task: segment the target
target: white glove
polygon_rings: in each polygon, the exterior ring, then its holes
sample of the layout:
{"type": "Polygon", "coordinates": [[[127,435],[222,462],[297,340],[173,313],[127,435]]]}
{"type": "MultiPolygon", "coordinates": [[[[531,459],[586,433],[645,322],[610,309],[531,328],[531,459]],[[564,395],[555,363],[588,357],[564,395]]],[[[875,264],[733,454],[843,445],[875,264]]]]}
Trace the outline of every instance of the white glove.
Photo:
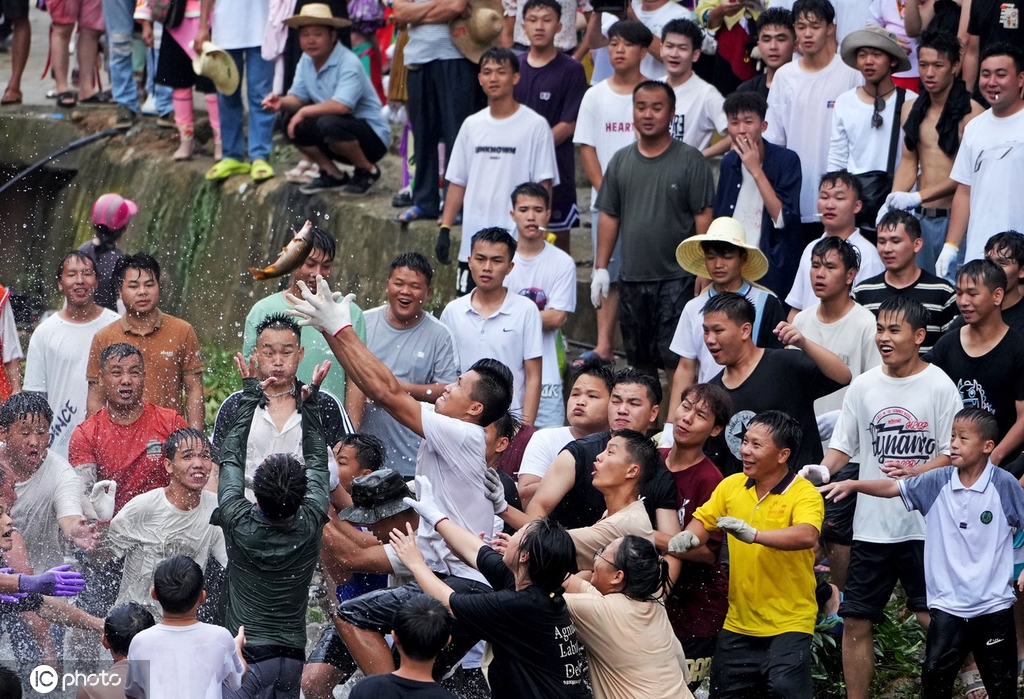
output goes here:
{"type": "Polygon", "coordinates": [[[432,527],[436,526],[439,521],[448,517],[439,510],[434,499],[432,484],[426,476],[416,476],[415,479],[417,495],[417,499],[406,497],[402,501],[417,512],[421,519],[432,527]]]}
{"type": "Polygon", "coordinates": [[[497,471],[491,468],[487,468],[485,472],[485,486],[487,499],[491,501],[495,515],[500,515],[508,509],[508,505],[505,498],[504,486],[497,471]]]}
{"type": "Polygon", "coordinates": [[[718,518],[716,522],[719,529],[731,534],[739,540],[748,544],[753,544],[758,531],[742,519],[727,516],[718,518]]]}
{"type": "Polygon", "coordinates": [[[807,464],[798,471],[798,475],[809,481],[815,485],[823,485],[829,483],[831,475],[830,471],[826,466],[819,464],[807,464]]]}
{"type": "Polygon", "coordinates": [[[685,530],[672,537],[668,546],[669,553],[684,553],[701,545],[696,534],[691,531],[685,530]]]}
{"type": "Polygon", "coordinates": [[[298,318],[300,326],[311,326],[334,337],[345,328],[351,326],[351,305],[356,295],[350,294],[339,302],[335,302],[341,293],[332,293],[326,281],[318,274],[317,279],[317,293],[310,291],[303,281],[298,282],[302,299],[298,298],[288,292],[285,298],[294,305],[293,309],[286,310],[286,314],[298,318]]]}
{"type": "Polygon", "coordinates": [[[601,308],[602,304],[602,300],[608,297],[610,289],[610,277],[607,269],[599,269],[595,268],[592,272],[591,295],[591,300],[594,308],[601,308]]]}
{"type": "Polygon", "coordinates": [[[827,440],[831,437],[841,411],[837,410],[830,411],[818,416],[816,421],[820,440],[823,441],[827,440]]]}
{"type": "Polygon", "coordinates": [[[945,242],[935,264],[936,274],[942,278],[946,278],[956,262],[959,251],[958,246],[945,242]]]}
{"type": "Polygon", "coordinates": [[[103,522],[110,521],[113,517],[114,513],[117,488],[116,482],[112,480],[104,480],[96,482],[93,486],[89,499],[95,511],[98,520],[103,522]]]}
{"type": "Polygon", "coordinates": [[[907,210],[914,209],[922,204],[922,199],[920,193],[916,192],[892,192],[886,197],[885,204],[886,209],[907,210]]]}

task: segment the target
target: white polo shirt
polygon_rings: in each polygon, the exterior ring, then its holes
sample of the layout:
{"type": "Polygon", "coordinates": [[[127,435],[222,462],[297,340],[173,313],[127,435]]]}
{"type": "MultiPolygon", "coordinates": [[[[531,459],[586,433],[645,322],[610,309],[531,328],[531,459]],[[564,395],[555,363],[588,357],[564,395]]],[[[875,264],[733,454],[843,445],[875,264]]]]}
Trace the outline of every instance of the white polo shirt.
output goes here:
{"type": "Polygon", "coordinates": [[[922,511],[926,529],[925,566],[928,606],[964,618],[971,618],[1007,609],[1016,601],[1011,582],[1013,575],[1013,529],[1021,527],[1024,520],[1024,491],[1012,475],[989,462],[979,480],[969,487],[964,486],[955,467],[945,467],[897,482],[906,509],[922,511]]]}
{"type": "Polygon", "coordinates": [[[525,360],[543,357],[542,325],[540,314],[535,303],[524,296],[508,292],[501,307],[490,317],[484,318],[472,307],[472,300],[476,294],[476,290],[452,301],[443,310],[440,320],[451,330],[459,357],[460,372],[466,372],[478,359],[493,358],[499,360],[509,368],[514,378],[514,394],[510,410],[522,411],[524,399],[525,379],[525,360]]]}

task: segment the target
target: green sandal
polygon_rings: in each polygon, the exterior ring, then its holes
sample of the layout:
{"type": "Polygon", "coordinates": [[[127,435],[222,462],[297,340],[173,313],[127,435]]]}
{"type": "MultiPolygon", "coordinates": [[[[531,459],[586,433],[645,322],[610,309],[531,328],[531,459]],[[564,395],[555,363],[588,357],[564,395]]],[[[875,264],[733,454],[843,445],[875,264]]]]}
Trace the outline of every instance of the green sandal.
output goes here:
{"type": "Polygon", "coordinates": [[[234,175],[243,174],[248,174],[251,169],[250,165],[232,158],[224,158],[218,162],[208,170],[205,176],[205,180],[222,180],[234,175]]]}
{"type": "Polygon", "coordinates": [[[271,165],[262,159],[255,159],[252,164],[249,173],[254,181],[258,182],[272,178],[275,175],[274,170],[271,165]]]}

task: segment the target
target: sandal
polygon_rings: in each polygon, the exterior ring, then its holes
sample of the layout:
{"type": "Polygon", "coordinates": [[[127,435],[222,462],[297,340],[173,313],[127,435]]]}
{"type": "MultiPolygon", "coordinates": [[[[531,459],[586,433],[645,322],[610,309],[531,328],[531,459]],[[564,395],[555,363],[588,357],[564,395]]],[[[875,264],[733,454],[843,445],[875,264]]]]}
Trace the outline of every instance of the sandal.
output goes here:
{"type": "Polygon", "coordinates": [[[101,105],[108,104],[112,101],[110,95],[105,91],[95,93],[89,97],[80,99],[78,104],[88,104],[101,105]]]}
{"type": "Polygon", "coordinates": [[[424,211],[415,205],[395,216],[393,220],[403,225],[407,225],[413,222],[423,220],[433,220],[437,218],[436,216],[427,215],[424,211]]]}
{"type": "Polygon", "coordinates": [[[976,669],[962,672],[959,676],[959,678],[964,687],[964,694],[967,699],[986,699],[988,695],[984,685],[979,671],[976,669]]]}
{"type": "Polygon", "coordinates": [[[78,102],[77,96],[75,92],[68,90],[58,94],[56,98],[56,103],[58,107],[69,109],[74,108],[78,102]]]}
{"type": "Polygon", "coordinates": [[[593,350],[587,350],[578,358],[572,362],[572,368],[578,368],[592,362],[599,362],[601,366],[609,367],[614,365],[614,360],[605,360],[593,350]]]}
{"type": "Polygon", "coordinates": [[[302,158],[295,167],[283,173],[287,182],[302,184],[307,184],[317,177],[319,173],[319,167],[315,164],[302,158]]]}
{"type": "Polygon", "coordinates": [[[4,95],[0,99],[0,105],[4,106],[21,104],[23,100],[22,92],[9,89],[2,94],[4,95]]]}
{"type": "Polygon", "coordinates": [[[265,159],[257,159],[253,161],[250,170],[250,175],[255,182],[263,181],[271,178],[275,175],[274,170],[270,164],[265,159]]]}
{"type": "Polygon", "coordinates": [[[224,158],[216,163],[206,172],[205,179],[210,180],[222,180],[234,175],[245,174],[249,174],[251,169],[250,165],[232,158],[224,158]]]}

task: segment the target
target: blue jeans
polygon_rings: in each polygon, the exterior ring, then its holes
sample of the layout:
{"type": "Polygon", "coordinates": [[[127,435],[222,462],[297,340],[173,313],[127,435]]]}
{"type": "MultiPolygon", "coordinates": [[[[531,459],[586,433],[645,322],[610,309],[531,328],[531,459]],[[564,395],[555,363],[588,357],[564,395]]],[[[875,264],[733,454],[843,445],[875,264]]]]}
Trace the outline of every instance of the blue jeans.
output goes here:
{"type": "Polygon", "coordinates": [[[923,244],[916,257],[918,267],[930,273],[935,274],[935,263],[943,247],[945,241],[949,223],[949,217],[933,218],[927,218],[918,214],[914,216],[920,221],[923,244]]]}
{"type": "MultiPolygon", "coordinates": [[[[154,98],[158,115],[164,115],[173,112],[172,88],[166,85],[155,84],[155,76],[159,59],[159,49],[151,49],[147,51],[147,91],[154,95],[154,98]]],[[[172,40],[168,35],[168,40],[172,40]]]]}
{"type": "Polygon", "coordinates": [[[134,25],[133,15],[136,3],[132,0],[103,0],[102,5],[110,53],[109,60],[112,94],[114,101],[118,104],[126,107],[135,113],[139,113],[138,92],[133,74],[132,61],[132,37],[134,25]]]}
{"type": "Polygon", "coordinates": [[[261,105],[263,99],[273,90],[274,64],[262,58],[260,46],[227,50],[238,67],[240,79],[239,88],[231,95],[218,94],[224,157],[239,160],[246,160],[246,150],[243,138],[243,113],[241,80],[245,78],[247,91],[249,116],[248,129],[248,154],[251,159],[267,159],[270,155],[275,115],[264,110],[261,105]]]}

